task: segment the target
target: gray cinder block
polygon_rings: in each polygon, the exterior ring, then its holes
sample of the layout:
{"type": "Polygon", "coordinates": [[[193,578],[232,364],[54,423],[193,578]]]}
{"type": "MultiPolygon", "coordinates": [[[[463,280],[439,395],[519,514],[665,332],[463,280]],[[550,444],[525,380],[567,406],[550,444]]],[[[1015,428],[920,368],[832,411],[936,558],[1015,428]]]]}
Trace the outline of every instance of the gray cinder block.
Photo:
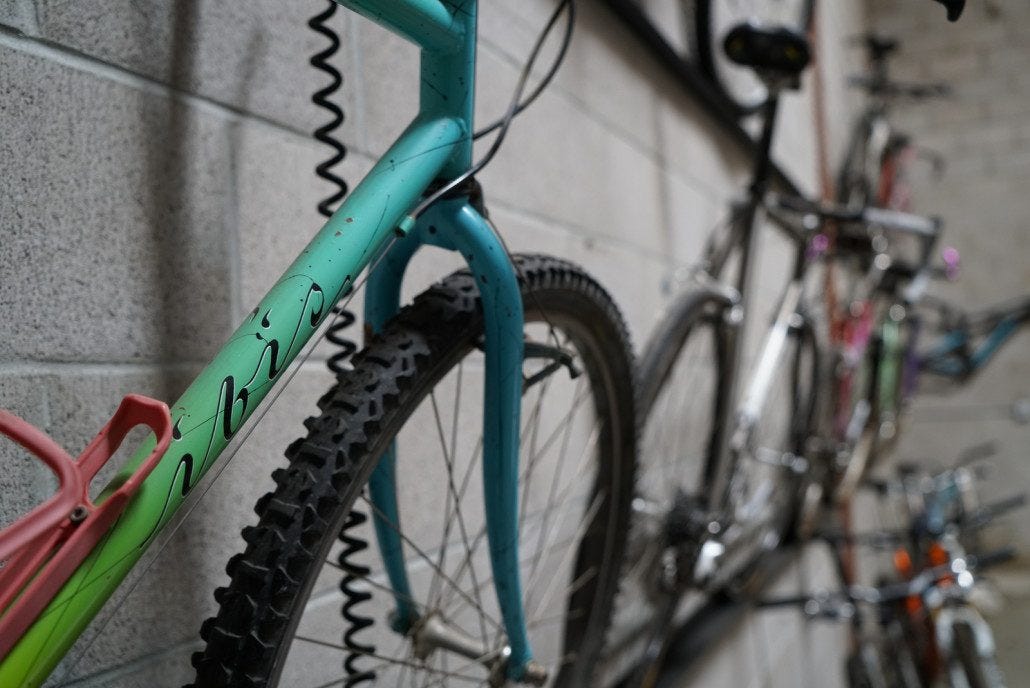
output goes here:
{"type": "Polygon", "coordinates": [[[48,60],[2,48],[4,96],[0,109],[5,135],[0,143],[0,175],[5,181],[5,192],[0,199],[0,318],[15,324],[0,343],[0,357],[8,359],[114,361],[197,360],[213,352],[227,332],[228,318],[226,241],[222,221],[230,171],[226,158],[226,122],[159,95],[139,91],[48,60]]]}
{"type": "MultiPolygon", "coordinates": [[[[161,2],[42,0],[36,3],[40,34],[43,38],[156,81],[305,132],[322,123],[319,113],[307,104],[313,91],[327,82],[325,77],[308,66],[308,58],[329,44],[306,26],[307,18],[323,8],[321,3],[287,5],[271,0],[244,3],[200,2],[167,4],[161,2]]],[[[344,43],[335,59],[348,85],[343,90],[345,108],[352,113],[358,75],[354,62],[348,27],[348,13],[340,7],[330,23],[344,43]]],[[[344,136],[353,140],[356,122],[349,119],[344,136]]]]}

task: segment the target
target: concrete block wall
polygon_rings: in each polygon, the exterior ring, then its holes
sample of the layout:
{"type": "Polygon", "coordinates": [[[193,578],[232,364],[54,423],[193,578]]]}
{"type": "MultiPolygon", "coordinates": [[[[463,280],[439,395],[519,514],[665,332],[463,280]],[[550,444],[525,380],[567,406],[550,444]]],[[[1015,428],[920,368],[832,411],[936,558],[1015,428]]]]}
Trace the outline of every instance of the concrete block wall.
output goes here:
{"type": "MultiPolygon", "coordinates": [[[[320,225],[314,205],[328,190],[312,173],[326,153],[308,134],[325,116],[307,101],[322,79],[306,62],[324,43],[304,25],[322,2],[185,3],[13,0],[0,5],[0,296],[0,403],[41,427],[74,452],[108,419],[120,396],[133,391],[173,400],[320,225]]],[[[746,161],[603,7],[582,1],[572,49],[555,83],[517,123],[496,161],[481,176],[493,217],[514,250],[547,251],[578,260],[611,289],[629,323],[638,353],[667,298],[667,276],[698,256],[702,239],[745,177],[746,161]]],[[[250,504],[272,485],[268,477],[330,379],[316,350],[182,528],[169,537],[152,570],[123,588],[124,605],[105,610],[50,685],[103,686],[173,686],[186,681],[199,623],[215,609],[210,590],[224,582],[223,563],[241,547],[238,530],[251,521],[250,504]]],[[[350,149],[342,173],[353,184],[415,113],[416,50],[364,20],[339,11],[332,22],[344,42],[337,62],[345,73],[343,139],[350,149]]],[[[507,0],[482,4],[478,113],[484,120],[502,111],[528,48],[553,6],[553,0],[507,0]]],[[[843,38],[865,25],[858,3],[833,3],[821,18],[832,154],[838,157],[854,103],[840,78],[857,56],[844,50],[843,38]]],[[[817,189],[810,78],[802,94],[787,97],[777,157],[806,189],[817,189]]],[[[48,493],[48,476],[4,447],[0,516],[5,522],[48,493]]],[[[737,662],[713,659],[722,685],[796,685],[773,669],[792,657],[809,658],[802,633],[767,650],[768,664],[739,681],[737,662]]],[[[762,237],[757,318],[764,318],[783,278],[784,244],[767,234],[762,237]]],[[[411,295],[456,266],[453,258],[429,253],[417,260],[404,290],[411,295]]],[[[840,665],[829,651],[804,671],[809,686],[840,665]]],[[[769,625],[757,618],[742,630],[749,642],[765,643],[753,624],[769,625]]],[[[721,652],[747,651],[735,638],[721,652]]],[[[801,562],[818,573],[826,566],[801,562]]]]}

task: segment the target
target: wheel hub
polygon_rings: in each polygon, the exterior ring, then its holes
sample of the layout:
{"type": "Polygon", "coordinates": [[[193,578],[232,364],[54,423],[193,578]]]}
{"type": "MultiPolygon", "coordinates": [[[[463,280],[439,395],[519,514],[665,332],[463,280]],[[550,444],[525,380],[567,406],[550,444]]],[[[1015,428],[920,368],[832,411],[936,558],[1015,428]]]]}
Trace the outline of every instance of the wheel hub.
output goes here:
{"type": "MultiPolygon", "coordinates": [[[[414,625],[411,632],[414,654],[419,660],[425,661],[438,649],[446,650],[481,664],[490,671],[489,685],[498,687],[506,685],[510,649],[507,645],[496,651],[486,647],[483,643],[449,622],[440,613],[432,613],[425,616],[414,625]]],[[[541,687],[547,681],[548,673],[544,667],[531,660],[524,668],[521,683],[541,687]]]]}

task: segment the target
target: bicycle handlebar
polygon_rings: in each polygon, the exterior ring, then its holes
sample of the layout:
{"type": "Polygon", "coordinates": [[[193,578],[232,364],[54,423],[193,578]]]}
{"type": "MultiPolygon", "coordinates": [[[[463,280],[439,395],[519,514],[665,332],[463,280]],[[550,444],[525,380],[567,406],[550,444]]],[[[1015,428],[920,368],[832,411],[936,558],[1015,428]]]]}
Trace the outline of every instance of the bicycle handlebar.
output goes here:
{"type": "Polygon", "coordinates": [[[941,223],[940,218],[923,216],[894,210],[874,207],[867,207],[861,210],[861,221],[878,226],[886,230],[910,234],[926,238],[936,238],[940,231],[941,223]]]}
{"type": "Polygon", "coordinates": [[[1012,560],[1017,556],[1014,547],[1007,546],[981,555],[970,555],[964,558],[962,568],[956,567],[956,561],[925,569],[910,580],[876,587],[860,585],[849,586],[840,591],[821,591],[813,594],[788,595],[760,600],[756,606],[763,608],[773,608],[789,606],[814,607],[811,614],[829,617],[842,617],[851,618],[851,614],[842,614],[838,611],[846,606],[861,603],[875,605],[901,601],[910,597],[921,596],[938,586],[942,577],[974,570],[982,571],[1012,560]]]}
{"type": "MultiPolygon", "coordinates": [[[[851,601],[864,602],[875,604],[898,601],[909,597],[920,596],[937,586],[941,577],[957,572],[953,561],[941,565],[925,569],[910,580],[878,587],[853,586],[847,590],[847,596],[851,601]]],[[[965,567],[961,571],[984,570],[1011,561],[1016,557],[1015,547],[1006,546],[982,555],[968,555],[964,560],[965,567]]]]}
{"type": "MultiPolygon", "coordinates": [[[[925,523],[904,529],[887,529],[865,533],[823,532],[818,534],[819,538],[830,544],[839,545],[843,544],[862,546],[877,549],[886,549],[895,547],[922,535],[937,536],[951,526],[957,527],[960,532],[968,532],[982,529],[1008,512],[1024,507],[1027,503],[1029,497],[1024,493],[1020,493],[977,508],[963,515],[949,520],[938,527],[928,529],[925,523]]],[[[877,481],[873,486],[882,493],[890,491],[895,483],[891,481],[877,481]]]]}
{"type": "Polygon", "coordinates": [[[856,75],[848,78],[847,82],[849,86],[863,89],[870,94],[887,98],[908,98],[914,100],[949,97],[952,93],[951,86],[942,82],[934,82],[921,84],[897,82],[891,81],[875,76],[856,75]]]}
{"type": "Polygon", "coordinates": [[[981,507],[973,512],[969,517],[965,519],[967,527],[974,528],[979,528],[984,526],[1007,512],[1024,507],[1027,502],[1027,495],[1021,493],[981,507]]]}
{"type": "Polygon", "coordinates": [[[895,210],[874,207],[852,208],[844,205],[824,202],[817,202],[795,196],[786,196],[774,193],[769,195],[769,203],[782,210],[802,214],[811,214],[821,219],[848,224],[859,224],[874,225],[888,231],[914,235],[923,238],[936,238],[940,231],[941,223],[940,218],[924,216],[895,210]]]}
{"type": "MultiPolygon", "coordinates": [[[[957,572],[954,561],[925,569],[910,580],[878,587],[852,586],[848,589],[846,594],[851,601],[860,601],[874,604],[901,600],[909,597],[922,595],[937,585],[941,577],[957,572]]],[[[1016,557],[1017,553],[1014,547],[1006,546],[980,555],[969,555],[965,557],[962,571],[985,570],[1012,560],[1016,557]]]]}

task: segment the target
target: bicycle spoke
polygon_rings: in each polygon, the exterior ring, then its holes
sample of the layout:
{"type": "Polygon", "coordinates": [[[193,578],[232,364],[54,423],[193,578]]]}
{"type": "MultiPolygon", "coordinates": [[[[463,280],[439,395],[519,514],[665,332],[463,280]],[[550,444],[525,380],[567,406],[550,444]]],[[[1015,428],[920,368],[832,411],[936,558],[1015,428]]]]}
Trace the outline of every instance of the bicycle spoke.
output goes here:
{"type": "Polygon", "coordinates": [[[696,371],[701,352],[695,351],[692,346],[697,344],[700,349],[702,340],[695,338],[688,345],[678,365],[687,369],[678,371],[681,382],[673,387],[674,390],[685,390],[689,393],[680,394],[675,415],[665,416],[666,425],[674,437],[674,451],[665,458],[663,476],[664,484],[670,486],[673,496],[682,483],[682,467],[686,459],[699,459],[693,455],[693,447],[683,448],[689,434],[681,424],[686,419],[693,419],[697,417],[696,406],[702,398],[707,399],[707,395],[699,392],[695,384],[686,384],[696,378],[692,373],[696,371]],[[685,456],[685,452],[689,452],[691,456],[685,456]]]}
{"type": "MultiPolygon", "coordinates": [[[[583,460],[593,454],[587,451],[599,440],[600,433],[599,420],[590,435],[577,461],[576,473],[569,485],[563,490],[560,501],[564,501],[570,490],[576,486],[585,466],[590,465],[583,460]]],[[[462,567],[455,574],[455,578],[463,574],[464,566],[468,562],[468,558],[473,555],[480,542],[485,539],[486,529],[485,524],[475,538],[472,550],[468,553],[462,567]]],[[[440,609],[446,609],[451,606],[449,593],[440,600],[440,609]]],[[[534,571],[530,571],[530,583],[525,589],[529,590],[532,586],[535,579],[534,571]]],[[[521,561],[520,566],[527,562],[521,561]]]]}
{"type": "MultiPolygon", "coordinates": [[[[459,673],[476,666],[482,666],[479,660],[496,653],[492,651],[490,653],[474,660],[469,661],[454,668],[451,673],[459,673]]],[[[434,679],[431,683],[424,684],[424,688],[435,688],[439,686],[446,686],[446,676],[442,676],[434,679]]],[[[442,661],[445,662],[448,655],[442,653],[442,661]]],[[[485,679],[480,680],[485,681],[485,679]]]]}
{"type": "Polygon", "coordinates": [[[464,361],[458,364],[455,385],[454,401],[452,413],[451,442],[451,455],[456,456],[457,450],[458,428],[458,418],[460,414],[460,405],[462,389],[463,371],[464,361]]]}
{"type": "MultiPolygon", "coordinates": [[[[408,641],[407,646],[407,650],[405,654],[405,659],[397,681],[398,686],[402,685],[404,677],[409,676],[414,656],[414,645],[408,641]]],[[[398,645],[398,650],[405,646],[403,642],[399,647],[398,645]]]]}
{"type": "MultiPolygon", "coordinates": [[[[578,406],[574,404],[570,412],[560,419],[555,430],[550,434],[545,442],[543,447],[539,450],[541,454],[546,451],[561,434],[564,429],[572,424],[569,421],[572,414],[578,406]]],[[[485,534],[485,525],[474,539],[472,548],[466,552],[466,556],[461,565],[455,573],[455,578],[460,577],[464,572],[466,567],[469,566],[479,544],[482,540],[481,536],[485,534]]],[[[442,608],[449,605],[450,601],[449,595],[442,595],[438,605],[442,608]]],[[[591,434],[591,438],[586,445],[589,447],[596,438],[591,434]]],[[[528,501],[524,495],[523,500],[523,509],[528,501]]],[[[533,464],[536,457],[531,457],[528,463],[533,464]]],[[[585,391],[584,396],[579,398],[585,398],[585,391]]]]}
{"type": "MultiPolygon", "coordinates": [[[[464,517],[461,508],[454,482],[453,463],[444,446],[444,459],[447,469],[448,494],[454,501],[454,506],[461,538],[466,551],[470,550],[468,535],[464,517]]],[[[430,398],[435,420],[441,443],[444,444],[443,428],[434,394],[430,393],[430,398]]],[[[469,572],[478,609],[482,609],[482,600],[477,591],[477,580],[475,566],[470,560],[469,572]]],[[[481,616],[479,621],[482,643],[487,644],[487,631],[481,616]]],[[[447,544],[446,540],[441,543],[441,551],[447,551],[447,544]]],[[[443,571],[442,566],[436,570],[443,571]]]]}
{"type": "MultiPolygon", "coordinates": [[[[580,542],[586,530],[591,524],[606,496],[604,492],[599,492],[596,496],[594,502],[588,510],[576,532],[575,540],[580,542]]],[[[560,577],[558,576],[553,576],[545,592],[545,596],[538,601],[531,616],[539,611],[539,609],[549,601],[554,592],[555,586],[560,577]]],[[[574,547],[568,547],[559,565],[558,570],[563,570],[573,555],[578,553],[578,548],[574,547]]],[[[527,599],[527,608],[529,600],[527,599]]]]}
{"type": "Polygon", "coordinates": [[[420,556],[425,562],[442,576],[442,580],[448,584],[451,588],[470,604],[487,620],[497,628],[503,628],[502,624],[485,612],[486,611],[463,591],[458,584],[437,567],[434,561],[415,543],[406,534],[402,532],[397,524],[392,522],[388,517],[365,496],[361,494],[360,498],[364,500],[392,530],[420,556]]]}
{"type": "MultiPolygon", "coordinates": [[[[678,464],[682,461],[684,453],[684,446],[688,433],[683,431],[681,424],[686,419],[692,419],[691,399],[697,399],[696,390],[689,390],[694,393],[679,394],[675,415],[667,417],[667,426],[673,434],[674,440],[674,450],[669,461],[668,457],[664,464],[665,473],[664,477],[665,483],[675,490],[678,464]]],[[[682,358],[681,364],[688,369],[684,372],[685,382],[690,379],[689,368],[694,364],[692,353],[689,349],[682,358]]],[[[681,383],[675,386],[674,390],[686,390],[687,386],[681,383]]]]}
{"type": "MultiPolygon", "coordinates": [[[[455,385],[454,404],[452,411],[452,419],[450,451],[451,455],[456,455],[457,449],[457,441],[458,419],[460,412],[460,404],[464,361],[458,363],[455,385]]],[[[441,542],[445,544],[449,541],[450,529],[452,521],[451,512],[451,493],[448,491],[444,511],[444,527],[441,542]]],[[[434,578],[431,582],[427,598],[432,605],[439,588],[439,583],[434,574],[434,578]]],[[[447,547],[443,546],[440,550],[437,564],[440,569],[445,569],[447,547]]],[[[461,495],[463,495],[467,480],[470,471],[467,470],[465,479],[462,486],[461,495]]]]}
{"type": "MultiPolygon", "coordinates": [[[[568,443],[574,423],[569,415],[563,421],[559,427],[564,426],[560,455],[554,469],[547,501],[547,509],[544,514],[542,532],[547,532],[547,525],[554,502],[555,493],[559,485],[559,479],[567,457],[568,443]]],[[[537,555],[531,567],[530,577],[532,578],[539,564],[539,559],[543,545],[543,536],[538,541],[537,555]]],[[[573,404],[573,411],[579,408],[579,404],[573,404]]],[[[577,384],[577,393],[580,386],[577,384]]],[[[575,398],[579,394],[573,394],[575,398]]],[[[569,484],[574,485],[575,481],[569,484]]]]}
{"type": "Polygon", "coordinates": [[[395,590],[390,586],[373,580],[370,574],[362,575],[356,574],[351,570],[344,569],[339,563],[335,562],[330,559],[326,559],[326,563],[344,573],[351,575],[354,579],[359,580],[373,588],[388,593],[392,596],[398,596],[424,611],[427,607],[413,597],[395,590]]]}
{"type": "MultiPolygon", "coordinates": [[[[462,485],[458,493],[459,499],[463,499],[468,486],[477,463],[476,459],[480,454],[482,450],[482,437],[480,437],[474,450],[462,481],[462,485]]],[[[440,604],[443,591],[439,586],[435,593],[428,596],[429,606],[435,608],[440,604]]],[[[473,543],[473,553],[478,545],[478,540],[481,535],[485,533],[485,526],[483,526],[473,543]]],[[[456,573],[455,578],[461,575],[467,562],[466,560],[456,573]]],[[[449,523],[452,519],[452,513],[448,511],[444,518],[449,523]]],[[[440,568],[444,569],[442,563],[440,568]]]]}
{"type": "MultiPolygon", "coordinates": [[[[549,550],[556,550],[572,543],[574,538],[571,535],[570,537],[554,543],[549,548],[549,550]]],[[[492,575],[480,583],[480,592],[482,592],[493,583],[493,576],[492,575]]],[[[534,555],[531,554],[519,561],[520,568],[530,562],[534,555]]],[[[450,609],[447,607],[438,607],[437,609],[446,614],[450,609]]]]}
{"type": "Polygon", "coordinates": [[[358,654],[380,660],[382,664],[376,665],[372,670],[380,670],[384,667],[392,665],[400,665],[420,670],[444,675],[448,678],[457,679],[481,683],[483,678],[470,676],[436,669],[425,664],[404,659],[387,657],[374,652],[355,650],[339,643],[332,643],[307,636],[295,635],[294,639],[345,652],[358,654]]]}
{"type": "MultiPolygon", "coordinates": [[[[555,429],[549,434],[542,447],[539,449],[537,457],[531,456],[529,462],[531,464],[542,454],[551,448],[551,447],[560,437],[571,417],[576,412],[581,402],[589,395],[589,390],[585,390],[581,396],[575,396],[572,401],[569,411],[561,418],[557,420],[555,429]]],[[[524,479],[524,474],[519,479],[524,479]]]]}
{"type": "MultiPolygon", "coordinates": [[[[590,464],[584,460],[593,455],[593,451],[587,451],[599,440],[600,434],[600,419],[598,419],[588,441],[584,447],[578,460],[576,471],[573,478],[563,491],[560,497],[560,501],[564,502],[570,491],[577,486],[579,482],[585,467],[590,464]]],[[[529,578],[530,582],[527,589],[532,589],[539,571],[537,567],[530,572],[529,578]]],[[[550,502],[547,507],[550,508],[550,502]]],[[[542,537],[546,536],[546,532],[542,537]]]]}
{"type": "MultiPolygon", "coordinates": [[[[470,564],[471,560],[474,556],[481,542],[487,539],[487,529],[484,523],[478,532],[472,543],[472,547],[466,552],[461,564],[455,572],[453,577],[457,580],[464,574],[465,570],[470,564]]],[[[452,595],[449,591],[441,594],[435,607],[442,610],[446,610],[451,603],[452,595]]],[[[492,580],[492,577],[487,580],[492,580]]]]}
{"type": "MultiPolygon", "coordinates": [[[[438,553],[437,564],[438,568],[443,569],[445,565],[446,555],[447,549],[446,544],[449,540],[452,520],[451,516],[452,502],[452,495],[450,489],[445,498],[443,529],[440,540],[441,546],[438,553]]],[[[434,573],[433,579],[431,581],[427,595],[427,600],[432,600],[435,596],[435,591],[439,584],[438,576],[434,573]]],[[[455,446],[452,442],[452,447],[455,446]]]]}
{"type": "MultiPolygon", "coordinates": [[[[519,476],[523,481],[523,486],[518,521],[521,525],[529,495],[529,490],[532,480],[532,475],[538,459],[536,450],[539,428],[539,422],[543,399],[550,384],[552,377],[547,377],[540,386],[537,398],[522,435],[529,434],[529,449],[528,454],[529,458],[523,476],[519,476]]],[[[525,445],[525,437],[520,440],[520,447],[525,445]]]]}

